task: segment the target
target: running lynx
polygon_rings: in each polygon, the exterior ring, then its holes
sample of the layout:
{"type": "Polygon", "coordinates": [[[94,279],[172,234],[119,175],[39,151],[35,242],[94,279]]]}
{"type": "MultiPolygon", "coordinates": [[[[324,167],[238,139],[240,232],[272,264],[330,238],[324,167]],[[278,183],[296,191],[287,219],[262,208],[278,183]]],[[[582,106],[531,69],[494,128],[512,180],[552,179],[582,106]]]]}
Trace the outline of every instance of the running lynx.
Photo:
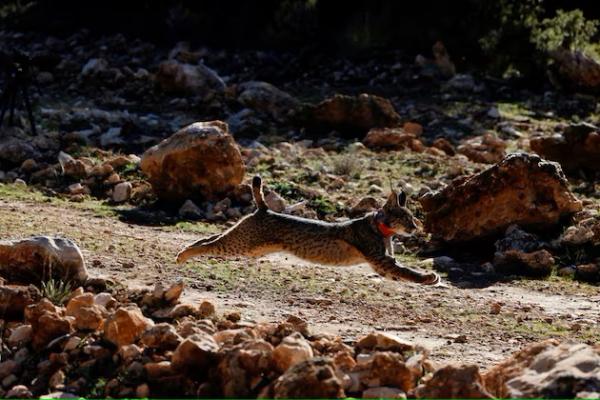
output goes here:
{"type": "Polygon", "coordinates": [[[425,273],[400,265],[393,256],[392,237],[395,233],[410,232],[417,230],[416,220],[406,206],[406,194],[392,191],[385,205],[380,209],[357,219],[336,223],[331,223],[278,213],[268,209],[263,197],[261,177],[255,176],[252,183],[254,199],[258,209],[252,214],[244,218],[224,233],[202,239],[184,248],[177,256],[177,263],[184,263],[191,258],[202,255],[259,257],[273,252],[286,252],[311,262],[330,265],[352,265],[366,262],[380,275],[393,280],[406,280],[428,285],[437,284],[440,279],[436,273],[425,273]]]}

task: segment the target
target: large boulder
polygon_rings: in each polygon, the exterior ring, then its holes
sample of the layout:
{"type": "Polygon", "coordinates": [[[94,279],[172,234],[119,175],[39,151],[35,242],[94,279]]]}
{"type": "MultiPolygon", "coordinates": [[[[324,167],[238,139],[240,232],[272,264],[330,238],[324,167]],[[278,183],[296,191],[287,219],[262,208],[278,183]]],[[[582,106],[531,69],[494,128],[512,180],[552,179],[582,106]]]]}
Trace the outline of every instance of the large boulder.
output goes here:
{"type": "Polygon", "coordinates": [[[419,199],[426,214],[424,228],[436,238],[449,242],[466,241],[499,233],[511,225],[546,227],[556,225],[561,218],[582,210],[582,204],[569,190],[566,179],[559,165],[542,159],[538,156],[520,153],[509,155],[499,163],[475,175],[457,179],[441,190],[427,193],[419,199]]]}
{"type": "Polygon", "coordinates": [[[563,47],[560,47],[549,53],[554,62],[552,71],[552,82],[559,87],[567,87],[572,89],[594,93],[600,92],[600,62],[593,57],[591,57],[580,51],[572,51],[563,47]]]}
{"type": "Polygon", "coordinates": [[[563,343],[559,345],[556,341],[550,340],[531,345],[516,353],[507,360],[494,367],[485,373],[483,378],[487,388],[497,397],[526,398],[572,398],[587,397],[585,393],[600,393],[600,348],[584,344],[563,343]]]}
{"type": "Polygon", "coordinates": [[[574,172],[580,169],[584,169],[594,171],[600,170],[600,128],[586,123],[568,126],[562,134],[555,134],[551,136],[539,136],[531,138],[530,143],[531,150],[547,159],[559,162],[566,172],[574,172]]]}
{"type": "Polygon", "coordinates": [[[289,114],[294,112],[300,104],[298,100],[287,93],[279,89],[270,83],[257,81],[249,81],[239,85],[239,92],[238,101],[248,108],[265,113],[277,120],[283,121],[287,118],[289,114]]]}
{"type": "Polygon", "coordinates": [[[400,121],[400,117],[397,113],[392,103],[387,99],[378,96],[366,94],[362,94],[358,96],[336,95],[323,101],[319,104],[307,107],[303,116],[305,125],[311,129],[320,130],[336,130],[349,136],[361,136],[367,133],[370,129],[375,128],[393,127],[398,125],[400,121]]]}
{"type": "Polygon", "coordinates": [[[39,283],[51,278],[66,281],[73,281],[77,283],[83,283],[88,277],[82,253],[76,244],[68,239],[40,236],[25,239],[0,241],[0,275],[12,282],[39,283]]]}
{"type": "Polygon", "coordinates": [[[140,166],[142,170],[148,177],[156,194],[163,200],[181,203],[188,199],[194,199],[215,201],[220,199],[242,182],[245,172],[245,168],[240,151],[233,138],[229,133],[227,124],[221,121],[212,121],[208,122],[198,122],[185,127],[170,137],[149,149],[143,154],[140,166]]]}
{"type": "Polygon", "coordinates": [[[157,83],[164,91],[179,94],[192,94],[205,95],[212,92],[217,92],[222,93],[225,89],[225,84],[215,71],[202,64],[193,64],[181,63],[175,60],[168,60],[159,64],[158,70],[155,77],[157,83]]]}

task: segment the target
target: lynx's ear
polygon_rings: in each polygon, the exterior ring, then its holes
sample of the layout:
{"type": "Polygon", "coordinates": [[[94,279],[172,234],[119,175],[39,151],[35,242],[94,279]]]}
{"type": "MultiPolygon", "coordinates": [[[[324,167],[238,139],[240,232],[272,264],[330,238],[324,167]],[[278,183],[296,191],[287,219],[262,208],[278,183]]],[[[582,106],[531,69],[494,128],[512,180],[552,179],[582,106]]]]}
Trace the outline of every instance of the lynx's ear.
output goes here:
{"type": "Polygon", "coordinates": [[[407,202],[407,196],[405,192],[403,191],[401,191],[397,196],[397,201],[399,206],[401,207],[405,207],[407,202]]]}
{"type": "Polygon", "coordinates": [[[396,208],[399,207],[399,196],[397,192],[393,190],[392,190],[389,196],[388,197],[386,202],[383,208],[388,209],[396,208]]]}

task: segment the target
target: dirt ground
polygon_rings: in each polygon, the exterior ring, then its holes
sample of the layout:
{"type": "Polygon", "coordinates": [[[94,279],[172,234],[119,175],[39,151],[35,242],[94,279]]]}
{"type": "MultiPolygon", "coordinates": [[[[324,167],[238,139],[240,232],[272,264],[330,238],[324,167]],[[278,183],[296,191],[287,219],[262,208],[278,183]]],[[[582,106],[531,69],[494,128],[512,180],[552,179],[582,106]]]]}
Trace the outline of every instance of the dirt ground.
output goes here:
{"type": "MultiPolygon", "coordinates": [[[[597,287],[556,277],[545,280],[514,280],[482,285],[445,281],[445,285],[434,288],[383,280],[366,265],[351,267],[330,267],[308,264],[279,253],[260,260],[205,258],[178,267],[174,262],[175,255],[184,244],[228,226],[189,223],[158,226],[139,225],[121,222],[119,213],[95,200],[74,203],[47,197],[37,192],[0,185],[0,230],[3,238],[47,234],[73,238],[81,248],[91,274],[105,276],[130,286],[151,287],[158,281],[172,282],[183,278],[187,285],[185,296],[187,300],[208,299],[214,301],[220,311],[238,309],[246,320],[265,321],[279,321],[287,315],[293,314],[308,320],[313,332],[334,332],[351,341],[362,334],[375,330],[386,331],[420,344],[429,350],[434,361],[472,362],[485,367],[531,342],[547,338],[570,338],[586,342],[598,342],[600,338],[600,293],[597,287]]],[[[400,261],[415,267],[427,267],[428,261],[401,257],[400,261]]]]}

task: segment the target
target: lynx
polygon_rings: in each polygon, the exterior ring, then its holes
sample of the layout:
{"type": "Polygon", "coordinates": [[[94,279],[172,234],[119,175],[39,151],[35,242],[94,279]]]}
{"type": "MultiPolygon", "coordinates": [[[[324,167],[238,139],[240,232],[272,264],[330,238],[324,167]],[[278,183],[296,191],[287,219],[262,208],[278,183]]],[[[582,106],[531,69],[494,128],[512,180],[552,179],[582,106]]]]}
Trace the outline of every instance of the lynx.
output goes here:
{"type": "Polygon", "coordinates": [[[307,261],[329,265],[352,265],[366,262],[380,275],[393,280],[405,280],[428,285],[438,284],[440,277],[434,273],[425,273],[400,265],[393,256],[392,236],[397,233],[410,233],[417,229],[417,222],[406,205],[407,197],[404,192],[397,193],[393,190],[383,207],[360,218],[334,223],[303,218],[275,212],[269,209],[264,200],[261,177],[255,176],[252,183],[253,194],[257,209],[254,213],[244,218],[224,233],[202,239],[184,248],[177,256],[177,263],[181,264],[193,257],[202,255],[259,257],[273,252],[287,252],[307,261]]]}

